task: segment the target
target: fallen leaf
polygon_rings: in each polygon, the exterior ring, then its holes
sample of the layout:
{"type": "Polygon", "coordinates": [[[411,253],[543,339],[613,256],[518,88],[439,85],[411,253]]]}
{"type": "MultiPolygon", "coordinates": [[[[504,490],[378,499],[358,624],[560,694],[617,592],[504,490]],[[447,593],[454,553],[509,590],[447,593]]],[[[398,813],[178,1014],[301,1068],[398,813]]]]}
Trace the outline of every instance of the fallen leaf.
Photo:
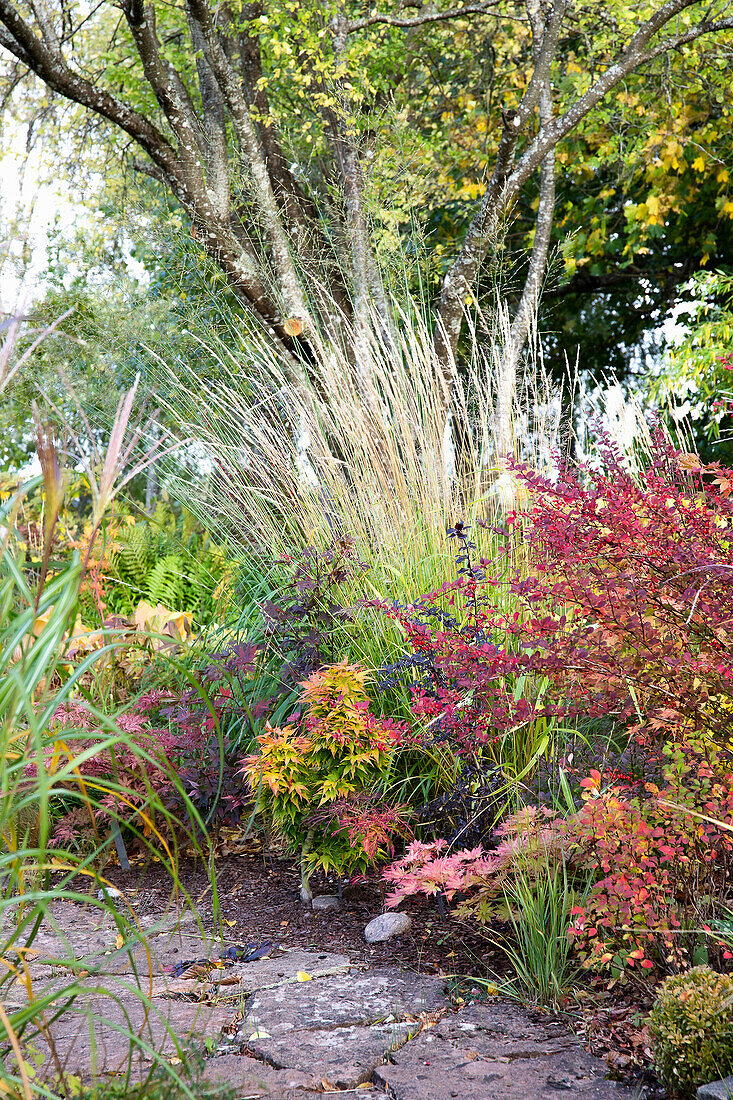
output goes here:
{"type": "Polygon", "coordinates": [[[304,971],[298,971],[296,974],[296,980],[299,982],[304,982],[312,980],[311,975],[304,971]]]}
{"type": "Polygon", "coordinates": [[[248,1036],[247,1041],[262,1039],[271,1037],[270,1033],[263,1029],[256,1029],[248,1036]]]}
{"type": "Polygon", "coordinates": [[[286,319],[283,327],[286,334],[293,337],[298,336],[303,330],[303,325],[301,320],[296,317],[286,319]]]}
{"type": "Polygon", "coordinates": [[[124,938],[122,934],[118,934],[115,943],[117,949],[121,949],[124,943],[124,938]]]}

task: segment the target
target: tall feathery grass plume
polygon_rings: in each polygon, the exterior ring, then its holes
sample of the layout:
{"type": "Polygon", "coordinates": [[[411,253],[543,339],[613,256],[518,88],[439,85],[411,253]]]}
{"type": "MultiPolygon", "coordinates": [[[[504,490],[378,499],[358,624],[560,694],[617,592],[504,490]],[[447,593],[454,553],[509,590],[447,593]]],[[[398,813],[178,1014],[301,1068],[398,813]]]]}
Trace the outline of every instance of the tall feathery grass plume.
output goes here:
{"type": "MultiPolygon", "coordinates": [[[[427,312],[418,301],[392,302],[389,324],[375,307],[368,323],[338,343],[319,332],[308,337],[315,354],[302,359],[245,318],[225,336],[192,330],[189,336],[201,353],[187,362],[168,362],[156,351],[158,390],[168,418],[192,441],[183,452],[183,464],[169,473],[170,488],[218,535],[247,553],[263,550],[274,557],[310,541],[321,546],[347,534],[372,564],[371,582],[400,598],[414,596],[447,579],[452,563],[446,531],[458,518],[467,524],[492,516],[515,491],[513,480],[497,444],[496,405],[500,385],[501,345],[508,332],[509,316],[503,308],[469,321],[461,361],[450,377],[436,363],[427,312]]],[[[538,340],[530,341],[527,368],[511,389],[514,456],[547,471],[559,447],[560,398],[544,371],[538,340]]],[[[478,541],[491,542],[487,532],[478,541]]]]}

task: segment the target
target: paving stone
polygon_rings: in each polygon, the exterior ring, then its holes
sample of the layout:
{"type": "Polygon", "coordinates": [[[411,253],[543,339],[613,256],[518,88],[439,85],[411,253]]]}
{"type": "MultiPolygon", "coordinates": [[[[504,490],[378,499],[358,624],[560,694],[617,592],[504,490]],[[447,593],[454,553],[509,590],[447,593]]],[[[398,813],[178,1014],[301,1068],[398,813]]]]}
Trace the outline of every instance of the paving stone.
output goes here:
{"type": "Polygon", "coordinates": [[[271,956],[248,963],[236,963],[226,967],[227,977],[240,977],[241,983],[232,987],[226,987],[221,990],[221,996],[239,1000],[243,994],[251,993],[279,985],[292,985],[300,971],[314,976],[325,971],[349,971],[350,961],[347,956],[327,953],[320,953],[298,949],[285,952],[275,952],[271,956]]]}
{"type": "Polygon", "coordinates": [[[335,976],[258,992],[249,1000],[238,1036],[256,1056],[275,1065],[308,1071],[340,1088],[350,1088],[370,1079],[375,1067],[393,1047],[400,1045],[418,1033],[421,1027],[420,1014],[441,1012],[447,1003],[443,980],[402,972],[395,967],[381,970],[335,976]]]}
{"type": "Polygon", "coordinates": [[[374,1080],[387,1089],[395,1100],[447,1100],[456,1096],[464,1100],[556,1100],[560,1093],[579,1096],[586,1100],[632,1100],[635,1091],[603,1079],[606,1068],[603,1063],[593,1058],[578,1044],[572,1050],[550,1053],[538,1049],[525,1055],[485,1057],[466,1040],[464,1046],[459,1046],[428,1029],[392,1055],[392,1063],[375,1068],[374,1080]]]}
{"type": "Polygon", "coordinates": [[[191,958],[219,956],[222,945],[212,937],[205,937],[195,925],[195,915],[191,913],[171,914],[161,919],[141,922],[147,945],[136,941],[132,932],[128,946],[117,947],[118,927],[110,911],[71,902],[58,902],[51,906],[33,942],[34,959],[31,970],[34,980],[43,980],[72,962],[85,969],[104,974],[162,973],[164,967],[191,958]]]}
{"type": "Polygon", "coordinates": [[[248,1003],[241,1027],[243,1032],[264,1028],[273,1035],[306,1029],[331,1028],[354,1024],[369,1024],[442,1010],[447,1004],[443,979],[403,972],[396,968],[336,975],[259,991],[248,1003]]]}
{"type": "Polygon", "coordinates": [[[300,1030],[285,1035],[269,1037],[261,1030],[258,1038],[246,1044],[249,1051],[279,1068],[291,1068],[309,1072],[339,1088],[352,1088],[371,1079],[376,1067],[393,1048],[402,1044],[419,1031],[419,1023],[396,1022],[347,1026],[328,1029],[300,1030]]]}
{"type": "Polygon", "coordinates": [[[225,1055],[207,1060],[203,1076],[205,1080],[214,1083],[229,1084],[241,1095],[284,1099],[297,1096],[302,1100],[305,1092],[312,1092],[321,1088],[321,1081],[310,1074],[288,1069],[278,1070],[251,1057],[239,1055],[225,1055]]]}
{"type": "MultiPolygon", "coordinates": [[[[121,1071],[130,1063],[133,1074],[149,1071],[152,1060],[151,1049],[163,1055],[175,1054],[178,1041],[184,1048],[201,1047],[207,1037],[218,1040],[223,1027],[233,1021],[232,1007],[214,1006],[156,998],[148,1012],[139,998],[118,989],[116,997],[102,996],[95,992],[79,995],[73,1007],[51,1025],[50,1031],[63,1066],[70,1072],[84,1076],[121,1071]],[[139,1034],[140,1047],[130,1057],[129,1036],[139,1034]]],[[[45,1041],[37,1037],[34,1041],[44,1058],[41,1076],[53,1075],[55,1068],[45,1041]]]]}
{"type": "MultiPolygon", "coordinates": [[[[73,1010],[52,1024],[54,1041],[66,1068],[83,1076],[125,1069],[129,1056],[129,1034],[142,1030],[142,1042],[166,1057],[176,1052],[176,1042],[169,1027],[183,1047],[201,1046],[206,1038],[218,1042],[224,1028],[227,1037],[218,1047],[224,1053],[206,1061],[206,1079],[233,1084],[239,1097],[297,1100],[328,1088],[353,1089],[368,1081],[373,1085],[356,1093],[363,1100],[384,1095],[383,1088],[395,1100],[555,1100],[561,1091],[585,1100],[633,1100],[634,1091],[604,1080],[605,1064],[591,1057],[563,1025],[499,1000],[451,1010],[442,979],[408,973],[393,966],[364,971],[352,966],[347,956],[324,952],[274,948],[271,956],[248,963],[221,960],[222,944],[200,934],[193,913],[144,922],[148,947],[133,942],[129,952],[116,946],[118,931],[111,913],[66,902],[55,905],[34,946],[39,953],[31,963],[35,995],[61,990],[73,971],[63,960],[99,973],[118,990],[119,1000],[101,995],[92,985],[98,980],[91,975],[73,1010]],[[152,972],[152,1006],[147,1021],[144,1004],[123,986],[133,984],[133,962],[141,976],[152,972]],[[219,960],[214,984],[207,968],[173,977],[164,969],[188,959],[219,960]],[[203,995],[216,998],[215,1005],[197,1003],[203,995]]],[[[134,1077],[149,1072],[152,1054],[145,1050],[132,1056],[131,1071],[134,1077]]],[[[10,1007],[25,1003],[26,989],[17,983],[8,990],[10,1007]]],[[[51,1074],[53,1065],[47,1049],[42,1073],[51,1074]]],[[[711,1092],[704,1100],[716,1100],[727,1093],[711,1092]]]]}
{"type": "Polygon", "coordinates": [[[558,1020],[532,1020],[527,1011],[509,1002],[497,1000],[486,1004],[464,1006],[460,1011],[446,1015],[436,1024],[433,1034],[484,1056],[495,1058],[531,1058],[579,1049],[578,1041],[558,1020]]]}
{"type": "MultiPolygon", "coordinates": [[[[323,1092],[323,1079],[310,1074],[292,1070],[279,1070],[247,1056],[225,1055],[207,1061],[204,1076],[205,1080],[217,1083],[228,1084],[235,1088],[239,1097],[265,1097],[269,1100],[304,1100],[310,1094],[323,1092]]],[[[370,1088],[360,1088],[354,1095],[360,1100],[385,1100],[385,1093],[376,1086],[370,1088]]]]}

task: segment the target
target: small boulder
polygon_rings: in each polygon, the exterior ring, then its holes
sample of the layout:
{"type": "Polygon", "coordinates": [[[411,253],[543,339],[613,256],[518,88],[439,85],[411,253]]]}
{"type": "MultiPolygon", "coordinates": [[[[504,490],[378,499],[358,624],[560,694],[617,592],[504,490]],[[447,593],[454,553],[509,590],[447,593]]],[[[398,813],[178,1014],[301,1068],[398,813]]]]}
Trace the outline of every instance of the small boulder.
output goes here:
{"type": "Polygon", "coordinates": [[[97,894],[98,900],[115,904],[123,898],[123,895],[121,891],[112,887],[104,887],[99,890],[97,894]]]}
{"type": "Polygon", "coordinates": [[[329,910],[339,908],[340,904],[340,899],[334,895],[321,895],[313,897],[312,902],[312,908],[315,910],[329,910]]]}
{"type": "Polygon", "coordinates": [[[389,912],[380,915],[369,922],[364,931],[364,936],[367,943],[383,942],[395,936],[400,935],[408,931],[412,924],[411,918],[406,913],[389,912]]]}
{"type": "Polygon", "coordinates": [[[697,1100],[733,1100],[733,1076],[729,1076],[723,1079],[717,1080],[701,1086],[697,1090],[697,1100]]]}

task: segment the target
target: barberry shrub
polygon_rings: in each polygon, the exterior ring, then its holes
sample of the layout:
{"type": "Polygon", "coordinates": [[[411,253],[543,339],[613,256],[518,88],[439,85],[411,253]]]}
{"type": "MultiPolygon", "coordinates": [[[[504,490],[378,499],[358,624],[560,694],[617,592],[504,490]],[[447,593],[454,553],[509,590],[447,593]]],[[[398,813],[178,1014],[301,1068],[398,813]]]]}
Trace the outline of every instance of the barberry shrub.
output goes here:
{"type": "Polygon", "coordinates": [[[386,608],[402,625],[414,652],[401,666],[418,682],[413,692],[413,711],[462,752],[480,752],[502,764],[521,736],[537,740],[538,725],[609,717],[646,747],[692,736],[722,747],[733,743],[733,521],[732,472],[700,465],[694,457],[674,451],[658,433],[646,468],[631,472],[610,444],[605,449],[605,471],[564,469],[555,482],[519,466],[516,471],[532,501],[525,512],[510,515],[503,531],[508,545],[520,538],[525,548],[526,572],[505,579],[502,562],[464,563],[455,581],[405,607],[386,608]]]}
{"type": "Polygon", "coordinates": [[[114,723],[127,739],[116,747],[109,746],[108,725],[113,721],[79,698],[65,703],[54,712],[49,728],[53,740],[46,753],[46,768],[51,774],[68,765],[67,741],[73,736],[76,754],[83,754],[76,767],[80,783],[94,783],[99,795],[93,816],[84,801],[65,799],[56,806],[54,841],[70,848],[84,848],[97,839],[113,819],[143,823],[139,830],[146,838],[158,831],[160,842],[168,842],[171,822],[179,829],[182,822],[192,833],[215,832],[220,825],[237,826],[243,815],[251,811],[251,796],[242,786],[238,773],[242,741],[251,738],[255,719],[247,703],[248,685],[257,665],[257,648],[249,644],[234,644],[208,658],[185,690],[176,692],[158,689],[142,694],[126,708],[114,715],[114,723]]]}
{"type": "Polygon", "coordinates": [[[304,897],[310,897],[309,877],[316,867],[341,874],[362,872],[379,857],[390,855],[392,833],[403,830],[404,808],[387,808],[365,799],[405,732],[400,725],[375,716],[365,689],[366,670],[344,661],[314,673],[303,683],[301,702],[304,713],[301,721],[279,728],[269,728],[257,737],[258,751],[245,759],[241,768],[250,790],[256,793],[257,807],[286,838],[292,850],[301,852],[302,889],[304,897]]]}

